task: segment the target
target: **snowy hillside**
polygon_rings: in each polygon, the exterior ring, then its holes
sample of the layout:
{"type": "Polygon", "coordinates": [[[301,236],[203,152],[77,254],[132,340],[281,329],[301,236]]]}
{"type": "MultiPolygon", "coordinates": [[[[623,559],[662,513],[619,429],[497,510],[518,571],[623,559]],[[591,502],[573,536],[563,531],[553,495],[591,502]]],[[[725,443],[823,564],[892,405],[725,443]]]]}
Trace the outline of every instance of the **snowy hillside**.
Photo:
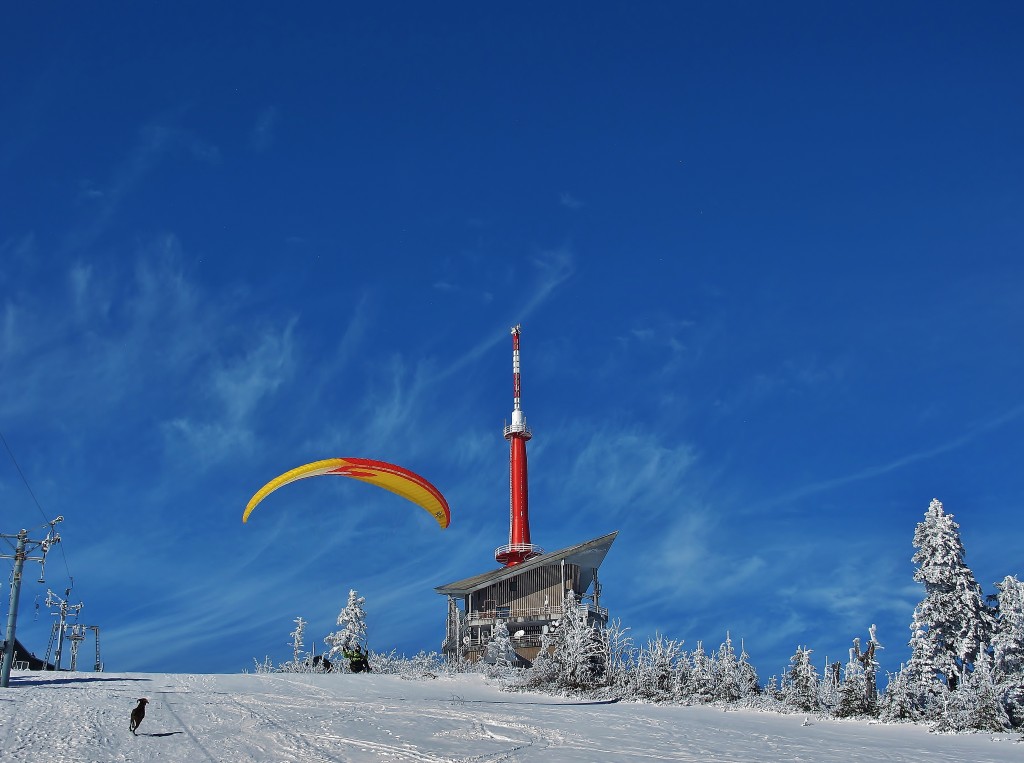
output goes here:
{"type": "Polygon", "coordinates": [[[713,708],[600,702],[501,691],[478,674],[410,680],[391,675],[311,674],[231,675],[46,673],[14,672],[9,689],[0,689],[0,758],[7,762],[187,761],[191,763],[247,761],[412,761],[423,763],[458,761],[757,761],[875,762],[884,761],[975,762],[1020,761],[1024,755],[1016,734],[935,735],[918,725],[895,726],[713,708]],[[141,696],[151,700],[137,737],[128,730],[129,713],[141,696]]]}

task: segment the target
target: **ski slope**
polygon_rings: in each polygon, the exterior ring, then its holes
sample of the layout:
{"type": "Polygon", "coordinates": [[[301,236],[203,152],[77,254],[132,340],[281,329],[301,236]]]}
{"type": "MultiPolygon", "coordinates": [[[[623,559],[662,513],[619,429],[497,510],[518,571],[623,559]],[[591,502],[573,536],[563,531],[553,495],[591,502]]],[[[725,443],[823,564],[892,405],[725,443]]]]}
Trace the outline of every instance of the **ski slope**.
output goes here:
{"type": "Polygon", "coordinates": [[[388,675],[246,675],[47,673],[15,671],[9,689],[0,689],[0,759],[7,763],[100,763],[110,761],[264,762],[383,761],[421,763],[547,761],[569,762],[642,761],[758,762],[803,761],[846,763],[857,761],[1020,762],[1024,757],[1018,734],[935,735],[918,726],[896,726],[714,708],[592,702],[544,695],[503,692],[479,675],[410,679],[388,675]],[[128,730],[129,713],[141,696],[151,700],[137,737],[128,730]]]}

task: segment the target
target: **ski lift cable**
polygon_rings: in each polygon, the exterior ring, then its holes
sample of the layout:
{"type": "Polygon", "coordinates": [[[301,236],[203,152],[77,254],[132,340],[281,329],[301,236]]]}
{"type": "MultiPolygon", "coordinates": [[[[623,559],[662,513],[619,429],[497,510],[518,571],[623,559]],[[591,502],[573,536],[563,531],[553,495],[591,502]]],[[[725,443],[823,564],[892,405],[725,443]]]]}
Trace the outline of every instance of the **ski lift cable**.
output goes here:
{"type": "MultiPolygon", "coordinates": [[[[1,430],[0,431],[0,442],[2,442],[8,454],[10,459],[23,482],[28,492],[48,527],[52,524],[47,518],[47,516],[16,459],[13,452],[1,430]]],[[[58,544],[61,552],[68,578],[73,588],[74,582],[62,544],[58,544]]]]}

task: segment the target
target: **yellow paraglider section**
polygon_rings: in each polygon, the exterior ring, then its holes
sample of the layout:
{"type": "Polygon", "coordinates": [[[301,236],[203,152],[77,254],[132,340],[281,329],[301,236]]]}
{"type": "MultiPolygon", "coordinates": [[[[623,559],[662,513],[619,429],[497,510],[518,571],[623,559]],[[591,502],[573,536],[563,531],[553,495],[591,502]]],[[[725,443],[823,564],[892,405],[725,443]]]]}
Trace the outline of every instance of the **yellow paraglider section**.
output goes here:
{"type": "Polygon", "coordinates": [[[242,518],[243,523],[247,522],[249,516],[261,501],[277,489],[300,479],[324,475],[336,475],[350,477],[378,486],[398,495],[420,506],[433,516],[443,530],[450,524],[450,510],[446,500],[439,490],[424,478],[400,466],[375,460],[352,458],[332,458],[311,463],[293,469],[275,478],[262,487],[249,501],[242,518]]]}

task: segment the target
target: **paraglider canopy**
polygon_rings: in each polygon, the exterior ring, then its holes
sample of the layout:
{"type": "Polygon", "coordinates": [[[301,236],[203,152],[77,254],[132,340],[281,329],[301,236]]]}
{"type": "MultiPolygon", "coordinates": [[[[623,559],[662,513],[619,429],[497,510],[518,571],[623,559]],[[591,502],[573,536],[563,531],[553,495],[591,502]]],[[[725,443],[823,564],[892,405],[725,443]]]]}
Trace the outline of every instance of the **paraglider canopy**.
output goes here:
{"type": "Polygon", "coordinates": [[[443,530],[450,524],[450,510],[446,500],[439,490],[424,478],[402,467],[385,462],[358,458],[333,458],[310,463],[293,469],[275,478],[262,487],[248,502],[242,518],[243,523],[247,522],[249,516],[259,503],[271,493],[283,486],[300,479],[324,475],[345,476],[379,486],[420,506],[433,516],[443,530]]]}

